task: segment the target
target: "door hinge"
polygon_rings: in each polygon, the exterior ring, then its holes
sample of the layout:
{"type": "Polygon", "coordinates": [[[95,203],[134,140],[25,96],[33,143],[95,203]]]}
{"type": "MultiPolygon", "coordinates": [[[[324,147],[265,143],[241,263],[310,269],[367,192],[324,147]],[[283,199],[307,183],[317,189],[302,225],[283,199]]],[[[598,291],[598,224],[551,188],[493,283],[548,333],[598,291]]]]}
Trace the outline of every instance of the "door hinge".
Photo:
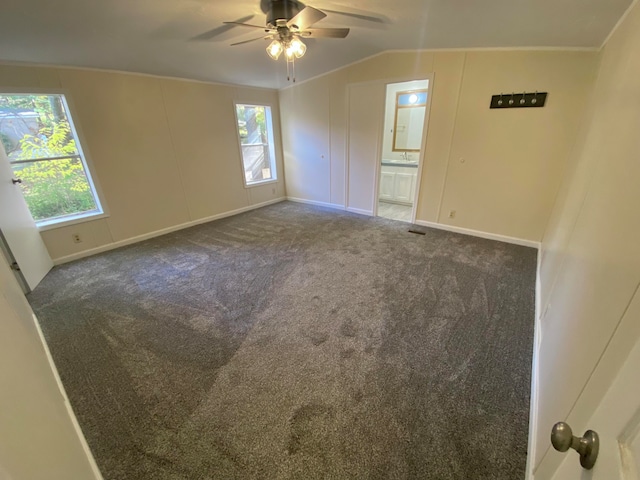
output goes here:
{"type": "Polygon", "coordinates": [[[15,271],[20,271],[20,268],[17,262],[14,261],[10,266],[11,269],[15,271]]]}

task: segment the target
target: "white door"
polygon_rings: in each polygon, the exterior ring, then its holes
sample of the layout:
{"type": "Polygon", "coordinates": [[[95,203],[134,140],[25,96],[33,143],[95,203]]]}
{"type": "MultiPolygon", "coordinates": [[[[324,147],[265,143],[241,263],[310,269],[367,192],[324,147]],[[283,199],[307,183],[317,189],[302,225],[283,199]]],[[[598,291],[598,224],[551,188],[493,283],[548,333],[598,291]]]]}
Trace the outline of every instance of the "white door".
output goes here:
{"type": "Polygon", "coordinates": [[[349,85],[348,162],[348,186],[347,209],[353,211],[364,214],[373,215],[375,201],[375,183],[380,156],[379,152],[381,127],[384,113],[384,84],[377,82],[372,83],[349,85]]]}
{"type": "Polygon", "coordinates": [[[20,189],[20,184],[13,184],[14,175],[3,147],[0,144],[0,228],[12,255],[17,263],[29,289],[33,290],[53,266],[50,256],[32,217],[20,189]]]}
{"type": "Polygon", "coordinates": [[[395,173],[391,172],[383,171],[382,170],[380,178],[380,185],[379,198],[381,199],[392,200],[394,197],[394,183],[395,173]]]}
{"type": "Polygon", "coordinates": [[[67,397],[57,379],[55,367],[50,361],[33,313],[4,259],[0,257],[0,364],[2,368],[0,375],[0,467],[0,479],[23,479],[38,480],[61,479],[102,479],[94,460],[69,406],[67,397]]]}
{"type": "MultiPolygon", "coordinates": [[[[580,437],[587,428],[598,432],[600,442],[600,450],[594,468],[589,471],[580,468],[578,455],[571,450],[554,476],[552,480],[640,480],[640,339],[637,338],[633,348],[616,375],[606,394],[585,425],[571,425],[574,429],[573,435],[580,437]]],[[[626,313],[624,323],[640,325],[640,294],[635,296],[626,313]]],[[[621,333],[628,337],[629,333],[623,325],[621,333]]],[[[589,392],[589,385],[584,391],[589,392]]]]}
{"type": "Polygon", "coordinates": [[[411,193],[412,189],[413,175],[409,173],[396,173],[395,177],[394,188],[394,195],[396,200],[400,202],[407,203],[411,203],[412,201],[411,193]]]}

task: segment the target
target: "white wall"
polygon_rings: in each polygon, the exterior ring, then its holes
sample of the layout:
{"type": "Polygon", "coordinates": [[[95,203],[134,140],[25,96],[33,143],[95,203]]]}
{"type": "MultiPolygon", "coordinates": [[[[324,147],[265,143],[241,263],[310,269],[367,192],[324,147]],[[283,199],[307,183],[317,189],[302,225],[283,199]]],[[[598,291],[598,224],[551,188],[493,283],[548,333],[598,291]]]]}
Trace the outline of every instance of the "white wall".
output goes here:
{"type": "Polygon", "coordinates": [[[587,422],[633,346],[640,337],[640,318],[629,314],[629,307],[640,286],[640,139],[640,55],[640,6],[636,5],[602,50],[597,84],[590,100],[590,112],[586,117],[576,144],[542,244],[540,284],[542,288],[541,344],[539,354],[539,401],[535,463],[537,480],[550,479],[564,456],[549,448],[549,432],[555,421],[566,420],[579,433],[591,427],[587,422]]]}
{"type": "Polygon", "coordinates": [[[101,478],[92,467],[92,460],[84,450],[82,440],[75,429],[49,363],[30,309],[4,257],[0,256],[0,478],[18,480],[83,479],[96,479],[101,478]]]}
{"type": "Polygon", "coordinates": [[[596,52],[554,51],[425,51],[387,53],[281,91],[280,95],[287,189],[287,196],[344,206],[348,113],[347,86],[358,82],[418,79],[434,73],[426,149],[417,208],[417,219],[535,241],[542,238],[586,104],[586,97],[593,83],[597,62],[596,52]],[[489,110],[489,102],[493,93],[523,91],[549,91],[548,106],[538,109],[489,110]],[[448,218],[448,210],[457,210],[456,218],[448,218]]]}
{"type": "Polygon", "coordinates": [[[78,69],[0,65],[0,89],[42,90],[61,89],[67,96],[76,126],[83,142],[83,148],[93,165],[93,175],[101,187],[110,217],[43,232],[43,238],[53,259],[58,259],[148,234],[284,197],[284,172],[280,142],[278,92],[270,90],[167,79],[140,75],[78,69]],[[244,188],[233,106],[233,101],[272,104],[276,144],[278,183],[244,188]],[[80,233],[83,243],[75,244],[72,240],[73,233],[80,233]]]}
{"type": "Polygon", "coordinates": [[[285,162],[285,176],[287,180],[287,196],[305,198],[325,203],[340,203],[344,201],[343,196],[336,197],[331,187],[333,175],[337,175],[344,189],[344,163],[338,166],[332,161],[329,125],[331,116],[334,112],[334,106],[330,100],[330,89],[324,81],[311,84],[302,84],[297,88],[290,91],[284,100],[280,102],[281,111],[287,111],[286,116],[282,115],[281,120],[284,130],[290,129],[294,134],[286,136],[282,144],[285,158],[294,156],[295,152],[304,151],[306,156],[299,162],[285,162]]]}

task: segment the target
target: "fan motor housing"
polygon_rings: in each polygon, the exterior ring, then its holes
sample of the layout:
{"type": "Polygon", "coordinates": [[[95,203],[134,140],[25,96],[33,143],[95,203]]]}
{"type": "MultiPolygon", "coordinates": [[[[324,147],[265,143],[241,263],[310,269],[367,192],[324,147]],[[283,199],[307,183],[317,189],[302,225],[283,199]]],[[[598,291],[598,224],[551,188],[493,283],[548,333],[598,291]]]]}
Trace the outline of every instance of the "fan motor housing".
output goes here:
{"type": "Polygon", "coordinates": [[[294,17],[298,12],[304,8],[303,4],[294,0],[271,0],[269,3],[269,7],[266,20],[269,27],[276,27],[278,19],[287,21],[294,17]]]}

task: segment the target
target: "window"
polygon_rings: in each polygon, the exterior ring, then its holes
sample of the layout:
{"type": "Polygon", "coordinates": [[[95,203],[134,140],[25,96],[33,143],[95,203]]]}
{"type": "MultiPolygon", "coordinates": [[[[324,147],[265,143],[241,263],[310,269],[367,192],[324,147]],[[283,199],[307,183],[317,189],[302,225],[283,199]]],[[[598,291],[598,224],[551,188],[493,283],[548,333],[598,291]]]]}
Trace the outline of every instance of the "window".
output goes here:
{"type": "Polygon", "coordinates": [[[16,177],[21,180],[20,186],[29,209],[38,226],[44,226],[102,213],[102,209],[87,167],[73,124],[64,95],[58,94],[0,94],[0,137],[10,163],[16,177]]]}
{"type": "Polygon", "coordinates": [[[243,168],[245,185],[248,186],[277,180],[276,172],[271,108],[267,106],[236,104],[236,113],[242,156],[243,168]]]}

